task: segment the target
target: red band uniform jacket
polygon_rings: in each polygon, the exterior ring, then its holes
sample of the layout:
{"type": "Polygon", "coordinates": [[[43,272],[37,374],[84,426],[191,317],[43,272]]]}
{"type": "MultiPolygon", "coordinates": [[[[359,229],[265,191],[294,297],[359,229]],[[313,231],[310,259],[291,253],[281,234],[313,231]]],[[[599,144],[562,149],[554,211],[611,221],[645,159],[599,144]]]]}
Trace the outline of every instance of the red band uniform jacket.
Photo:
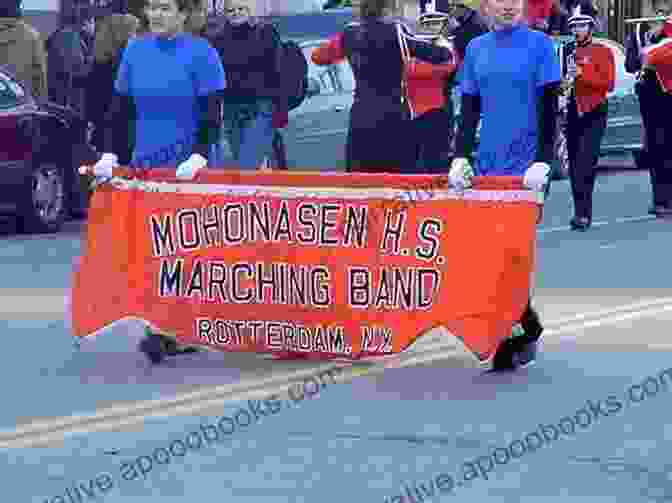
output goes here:
{"type": "Polygon", "coordinates": [[[665,93],[672,93],[672,22],[665,22],[663,33],[665,38],[656,44],[651,45],[642,50],[644,63],[651,66],[655,69],[657,76],[662,88],[665,93]]]}
{"type": "Polygon", "coordinates": [[[605,101],[608,93],[614,90],[615,84],[615,61],[612,51],[606,46],[596,43],[592,43],[585,47],[577,46],[576,51],[576,66],[581,69],[581,75],[575,79],[575,93],[578,112],[582,115],[595,109],[605,101]]]}
{"type": "Polygon", "coordinates": [[[432,64],[411,58],[405,68],[405,76],[407,84],[407,91],[409,102],[410,100],[417,117],[432,110],[440,109],[446,105],[447,99],[444,92],[444,85],[445,79],[452,75],[456,69],[456,64],[452,62],[443,64],[432,64]]]}

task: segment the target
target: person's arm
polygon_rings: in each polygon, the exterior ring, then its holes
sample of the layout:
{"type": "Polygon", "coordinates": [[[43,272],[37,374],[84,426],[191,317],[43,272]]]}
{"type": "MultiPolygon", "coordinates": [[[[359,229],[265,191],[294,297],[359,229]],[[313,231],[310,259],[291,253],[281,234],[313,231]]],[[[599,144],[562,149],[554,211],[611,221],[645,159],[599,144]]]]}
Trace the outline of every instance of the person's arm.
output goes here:
{"type": "Polygon", "coordinates": [[[480,88],[475,68],[475,58],[479,51],[473,51],[473,43],[467,47],[464,63],[462,69],[462,77],[460,82],[461,102],[460,120],[456,139],[455,158],[470,158],[473,152],[478,124],[481,116],[481,103],[480,88]]]}
{"type": "Polygon", "coordinates": [[[557,131],[558,105],[558,97],[560,90],[560,83],[551,83],[538,88],[537,105],[537,119],[538,131],[537,154],[534,162],[542,162],[550,165],[555,157],[555,142],[557,131]]]}
{"type": "Polygon", "coordinates": [[[199,96],[198,100],[201,113],[193,153],[198,154],[207,159],[210,153],[210,146],[217,143],[219,137],[220,123],[220,116],[221,98],[219,93],[213,93],[205,96],[199,96]]]}
{"type": "Polygon", "coordinates": [[[413,58],[409,63],[407,69],[408,76],[415,79],[431,80],[439,78],[447,78],[455,72],[456,66],[454,63],[434,64],[424,62],[413,58]]]}
{"type": "Polygon", "coordinates": [[[116,146],[123,143],[121,140],[134,142],[135,138],[129,138],[128,131],[135,131],[135,122],[138,115],[132,95],[131,74],[132,47],[129,43],[124,50],[117,72],[110,104],[104,119],[103,136],[104,152],[109,153],[114,153],[117,157],[121,157],[120,153],[115,152],[116,146]]]}
{"type": "Polygon", "coordinates": [[[560,88],[561,84],[561,76],[560,65],[555,54],[553,42],[550,38],[544,37],[540,51],[540,60],[537,75],[537,134],[538,142],[535,162],[542,162],[550,165],[555,155],[554,148],[557,131],[557,126],[560,88]]]}
{"type": "Polygon", "coordinates": [[[326,42],[316,48],[311,54],[311,59],[313,63],[320,66],[334,64],[341,61],[345,58],[342,42],[343,34],[339,33],[326,42]]]}
{"type": "Polygon", "coordinates": [[[478,124],[481,116],[481,100],[480,95],[470,95],[463,92],[461,98],[461,110],[459,126],[456,138],[455,155],[456,158],[470,158],[473,152],[478,124]]]}
{"type": "Polygon", "coordinates": [[[193,150],[193,154],[198,154],[207,159],[210,151],[210,146],[218,141],[220,125],[221,96],[226,86],[226,80],[224,70],[218,54],[212,46],[203,40],[204,46],[198,48],[200,54],[196,65],[197,71],[197,98],[199,103],[200,115],[198,125],[196,141],[193,150]]]}
{"type": "Polygon", "coordinates": [[[429,63],[436,64],[440,64],[452,62],[454,58],[452,52],[447,48],[434,45],[427,42],[415,39],[415,38],[408,37],[406,38],[410,56],[429,63]]]}
{"type": "Polygon", "coordinates": [[[111,100],[110,105],[104,118],[103,137],[104,152],[115,154],[118,158],[122,158],[122,153],[115,151],[117,146],[130,140],[131,142],[135,140],[129,137],[128,131],[135,131],[136,111],[134,101],[132,97],[114,92],[111,100]]]}

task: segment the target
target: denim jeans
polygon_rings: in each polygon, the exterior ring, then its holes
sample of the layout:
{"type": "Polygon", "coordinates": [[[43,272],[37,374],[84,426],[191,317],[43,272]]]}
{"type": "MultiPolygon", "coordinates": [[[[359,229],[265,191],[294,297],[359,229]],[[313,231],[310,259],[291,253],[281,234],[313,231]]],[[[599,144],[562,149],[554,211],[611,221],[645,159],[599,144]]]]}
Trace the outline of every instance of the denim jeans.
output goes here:
{"type": "Polygon", "coordinates": [[[259,168],[266,157],[270,156],[272,152],[273,132],[272,122],[274,106],[271,100],[259,100],[255,102],[243,103],[230,103],[224,102],[223,111],[223,118],[219,144],[215,147],[215,165],[226,167],[235,167],[241,170],[254,170],[259,168]]]}

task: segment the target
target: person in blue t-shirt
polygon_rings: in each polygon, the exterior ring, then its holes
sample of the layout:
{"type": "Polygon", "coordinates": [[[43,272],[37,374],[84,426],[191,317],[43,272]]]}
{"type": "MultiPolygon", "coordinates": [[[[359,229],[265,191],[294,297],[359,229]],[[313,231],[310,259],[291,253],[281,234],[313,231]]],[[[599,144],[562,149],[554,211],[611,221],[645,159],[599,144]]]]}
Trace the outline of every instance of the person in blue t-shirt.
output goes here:
{"type": "MultiPolygon", "coordinates": [[[[449,177],[451,185],[462,189],[470,187],[474,173],[469,160],[472,153],[478,122],[482,117],[482,126],[478,151],[478,174],[485,176],[523,176],[524,186],[537,191],[547,190],[557,127],[558,96],[561,79],[560,67],[552,40],[544,33],[530,29],[524,22],[524,0],[488,0],[487,12],[492,16],[493,31],[472,40],[467,46],[460,87],[462,97],[461,122],[456,141],[456,156],[452,163],[449,177]]],[[[518,336],[506,339],[495,354],[493,365],[494,370],[508,370],[522,367],[535,361],[538,340],[543,329],[530,301],[519,324],[513,330],[518,336]]]]}
{"type": "Polygon", "coordinates": [[[113,124],[119,124],[119,114],[133,129],[134,144],[131,165],[135,168],[147,168],[177,166],[177,176],[189,179],[207,165],[207,157],[211,146],[216,142],[219,128],[220,96],[226,85],[224,71],[217,52],[206,40],[183,32],[184,23],[192,9],[197,7],[192,0],[148,0],[146,10],[151,33],[131,41],[125,49],[115,82],[116,99],[111,107],[105,153],[94,168],[94,174],[106,174],[118,164],[118,156],[108,148],[113,142],[114,135],[124,133],[113,128],[113,124]]]}
{"type": "MultiPolygon", "coordinates": [[[[561,79],[559,62],[556,56],[552,39],[541,32],[532,30],[522,23],[501,24],[497,29],[472,41],[467,48],[464,62],[460,89],[463,99],[465,127],[461,129],[458,157],[465,158],[471,154],[475,129],[468,122],[478,122],[479,114],[468,113],[477,110],[483,114],[478,151],[478,175],[506,175],[523,176],[534,163],[550,164],[553,154],[550,132],[555,132],[549,127],[554,120],[553,111],[547,107],[547,101],[557,102],[554,91],[561,79]]],[[[492,4],[522,4],[524,0],[491,0],[492,4]]]]}

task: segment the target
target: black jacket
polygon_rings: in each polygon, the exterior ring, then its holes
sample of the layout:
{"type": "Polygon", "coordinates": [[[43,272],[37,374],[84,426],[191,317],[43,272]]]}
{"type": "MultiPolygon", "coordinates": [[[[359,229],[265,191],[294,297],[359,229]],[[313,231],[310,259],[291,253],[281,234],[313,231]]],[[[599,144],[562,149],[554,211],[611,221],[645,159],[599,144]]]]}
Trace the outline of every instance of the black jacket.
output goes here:
{"type": "Polygon", "coordinates": [[[239,100],[271,99],[278,105],[283,105],[287,98],[282,95],[281,74],[283,52],[280,37],[272,24],[257,20],[239,25],[233,25],[223,17],[210,22],[206,29],[204,36],[218,52],[225,72],[227,83],[223,96],[228,99],[239,100]]]}
{"type": "Polygon", "coordinates": [[[477,12],[473,10],[469,10],[461,19],[458,19],[459,25],[453,32],[454,38],[453,42],[455,50],[462,62],[465,56],[467,46],[471,40],[488,32],[489,27],[485,19],[477,12]]]}
{"type": "MultiPolygon", "coordinates": [[[[94,62],[86,84],[85,107],[87,114],[87,120],[93,124],[94,130],[92,141],[93,146],[100,152],[105,151],[104,132],[106,125],[106,118],[115,93],[114,84],[121,59],[121,52],[112,60],[104,63],[94,62]]],[[[132,134],[131,129],[132,122],[120,123],[112,126],[121,134],[116,135],[113,151],[119,156],[121,164],[127,164],[130,160],[132,149],[132,134]],[[125,135],[120,133],[124,131],[129,133],[125,135]]]]}
{"type": "Polygon", "coordinates": [[[649,45],[647,40],[650,27],[649,23],[643,23],[638,25],[635,31],[631,33],[626,42],[626,51],[625,68],[628,73],[635,73],[641,70],[642,64],[640,53],[641,48],[649,45]]]}

